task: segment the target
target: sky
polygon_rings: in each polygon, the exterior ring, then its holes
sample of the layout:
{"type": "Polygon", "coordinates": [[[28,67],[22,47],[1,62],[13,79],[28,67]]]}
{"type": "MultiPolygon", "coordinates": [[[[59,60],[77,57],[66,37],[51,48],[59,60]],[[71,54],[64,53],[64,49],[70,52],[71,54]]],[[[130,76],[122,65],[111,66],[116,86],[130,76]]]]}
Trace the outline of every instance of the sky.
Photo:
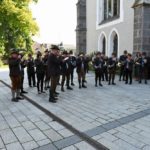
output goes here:
{"type": "Polygon", "coordinates": [[[40,32],[38,37],[34,37],[34,41],[35,40],[40,43],[59,43],[63,42],[65,44],[71,44],[75,45],[76,41],[76,35],[75,31],[77,22],[76,15],[76,6],[77,0],[39,0],[37,4],[31,4],[31,8],[33,15],[34,18],[36,18],[36,20],[40,29],[40,32]]]}

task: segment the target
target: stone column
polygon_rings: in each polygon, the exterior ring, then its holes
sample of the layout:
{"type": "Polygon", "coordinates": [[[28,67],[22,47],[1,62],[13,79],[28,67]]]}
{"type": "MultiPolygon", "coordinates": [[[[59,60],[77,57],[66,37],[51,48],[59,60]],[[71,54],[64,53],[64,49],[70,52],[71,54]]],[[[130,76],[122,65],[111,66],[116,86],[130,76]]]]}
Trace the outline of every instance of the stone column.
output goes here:
{"type": "Polygon", "coordinates": [[[86,0],[78,0],[77,7],[77,20],[76,35],[76,54],[80,53],[78,52],[82,52],[86,53],[86,30],[87,32],[86,25],[86,0]]]}
{"type": "Polygon", "coordinates": [[[136,0],[135,4],[133,5],[134,11],[134,51],[133,49],[134,54],[139,51],[142,52],[146,52],[150,57],[150,0],[136,0]]]}

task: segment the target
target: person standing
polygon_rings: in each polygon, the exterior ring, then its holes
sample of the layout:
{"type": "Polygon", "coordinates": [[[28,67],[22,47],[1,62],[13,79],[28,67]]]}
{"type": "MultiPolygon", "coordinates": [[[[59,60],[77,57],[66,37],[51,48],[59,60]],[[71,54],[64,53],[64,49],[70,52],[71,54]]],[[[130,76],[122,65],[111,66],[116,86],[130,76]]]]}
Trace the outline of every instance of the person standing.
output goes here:
{"type": "Polygon", "coordinates": [[[61,61],[62,75],[61,90],[63,93],[64,91],[64,84],[66,79],[67,90],[68,89],[69,90],[73,90],[72,87],[70,87],[69,83],[70,85],[70,80],[71,68],[71,64],[70,59],[68,55],[68,53],[69,52],[65,51],[63,53],[62,63],[61,61]]]}
{"type": "Polygon", "coordinates": [[[112,53],[112,57],[109,58],[108,62],[108,66],[109,80],[108,84],[109,86],[112,82],[112,85],[116,85],[115,81],[114,83],[116,71],[117,61],[116,54],[114,53],[112,53]]]}
{"type": "Polygon", "coordinates": [[[108,57],[104,55],[103,58],[104,65],[103,66],[103,71],[102,80],[104,81],[108,81],[108,57]]]}
{"type": "Polygon", "coordinates": [[[15,49],[13,49],[11,53],[11,56],[8,61],[9,67],[9,74],[11,81],[11,83],[12,87],[11,85],[12,99],[10,99],[14,102],[19,102],[17,101],[23,98],[21,97],[20,96],[21,79],[21,74],[20,61],[19,54],[17,50],[15,49]]]}
{"type": "Polygon", "coordinates": [[[87,88],[85,85],[85,81],[86,67],[85,57],[84,56],[82,52],[80,55],[79,53],[79,57],[77,59],[77,69],[78,79],[79,85],[79,89],[83,88],[87,88]]]}
{"type": "Polygon", "coordinates": [[[34,59],[30,53],[28,56],[27,64],[27,68],[28,82],[29,86],[32,87],[32,86],[36,87],[35,74],[35,70],[34,66],[35,68],[34,59]],[[33,82],[33,86],[32,84],[33,82]]]}
{"type": "Polygon", "coordinates": [[[99,79],[99,86],[103,86],[101,83],[102,76],[103,72],[103,61],[101,57],[101,53],[99,51],[96,55],[96,59],[95,57],[93,64],[95,72],[95,87],[97,87],[97,83],[99,79]]]}
{"type": "Polygon", "coordinates": [[[132,84],[132,75],[133,69],[134,59],[133,61],[132,56],[133,55],[129,54],[128,53],[127,58],[124,65],[125,65],[125,75],[126,79],[125,80],[125,84],[128,84],[128,78],[130,80],[129,83],[130,84],[132,84]]]}
{"type": "Polygon", "coordinates": [[[127,50],[125,50],[123,55],[121,55],[119,59],[120,69],[120,74],[119,81],[121,81],[123,76],[123,80],[124,82],[125,80],[125,64],[127,57],[128,53],[127,50]]]}
{"type": "Polygon", "coordinates": [[[37,86],[38,94],[45,93],[43,90],[44,78],[45,74],[45,70],[44,61],[42,59],[42,55],[43,54],[39,53],[38,52],[37,57],[35,60],[36,73],[37,77],[37,86]]]}
{"type": "Polygon", "coordinates": [[[48,58],[48,75],[51,79],[50,93],[49,102],[57,103],[56,102],[57,98],[55,97],[59,94],[56,91],[57,84],[58,78],[60,74],[60,61],[58,57],[59,55],[59,47],[55,45],[52,45],[51,50],[51,52],[48,58]]]}
{"type": "Polygon", "coordinates": [[[145,84],[147,84],[148,74],[148,57],[147,57],[145,52],[143,52],[140,56],[138,60],[139,68],[139,83],[143,83],[142,82],[143,77],[145,81],[145,84]]]}
{"type": "Polygon", "coordinates": [[[70,68],[71,66],[70,70],[71,68],[70,72],[71,70],[71,76],[70,74],[71,78],[71,85],[74,86],[75,85],[73,81],[74,77],[74,70],[76,67],[76,58],[77,57],[73,56],[73,51],[70,51],[69,53],[70,57],[69,55],[69,60],[71,64],[70,68]]]}
{"type": "Polygon", "coordinates": [[[24,69],[26,66],[27,62],[24,58],[24,54],[22,53],[20,54],[19,55],[20,59],[21,59],[20,63],[21,69],[21,94],[26,94],[29,92],[24,91],[23,85],[24,83],[24,69]]]}
{"type": "Polygon", "coordinates": [[[44,80],[45,84],[45,90],[48,90],[46,89],[51,87],[49,85],[50,81],[50,78],[48,76],[48,60],[49,52],[47,48],[45,51],[45,54],[43,59],[45,68],[45,82],[44,80]]]}

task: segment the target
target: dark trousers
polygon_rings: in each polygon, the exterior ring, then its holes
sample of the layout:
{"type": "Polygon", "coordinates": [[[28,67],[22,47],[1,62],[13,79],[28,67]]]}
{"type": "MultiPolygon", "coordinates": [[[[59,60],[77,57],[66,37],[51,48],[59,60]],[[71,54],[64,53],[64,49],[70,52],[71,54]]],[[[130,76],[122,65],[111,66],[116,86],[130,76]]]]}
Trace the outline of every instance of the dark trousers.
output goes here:
{"type": "Polygon", "coordinates": [[[63,89],[65,81],[66,79],[66,84],[68,88],[69,86],[70,78],[70,74],[64,74],[63,73],[62,78],[61,86],[63,89]]]}
{"type": "Polygon", "coordinates": [[[58,77],[59,76],[51,76],[51,80],[50,93],[50,98],[54,98],[54,93],[55,95],[57,85],[58,77]]]}
{"type": "Polygon", "coordinates": [[[143,78],[144,79],[146,84],[148,77],[148,69],[146,68],[142,68],[142,66],[139,70],[139,81],[141,84],[143,78]]]}
{"type": "Polygon", "coordinates": [[[29,86],[32,86],[32,82],[33,82],[33,86],[36,86],[35,75],[35,73],[28,73],[28,82],[29,86]]]}
{"type": "Polygon", "coordinates": [[[126,69],[125,71],[126,81],[126,85],[128,82],[128,78],[130,80],[129,83],[132,84],[132,70],[126,69]]]}
{"type": "Polygon", "coordinates": [[[37,90],[43,92],[43,88],[44,80],[44,73],[39,73],[41,74],[37,74],[37,90]]]}
{"type": "Polygon", "coordinates": [[[70,73],[71,77],[71,83],[73,83],[74,73],[74,69],[71,69],[71,75],[70,73]]]}
{"type": "Polygon", "coordinates": [[[22,89],[24,89],[23,87],[24,79],[24,75],[22,75],[21,78],[21,89],[20,87],[21,91],[21,92],[25,91],[22,89]]]}
{"type": "Polygon", "coordinates": [[[115,69],[109,69],[109,85],[111,82],[114,83],[116,71],[115,69]]]}
{"type": "Polygon", "coordinates": [[[120,82],[123,76],[123,82],[125,79],[125,73],[126,75],[124,66],[121,66],[120,69],[120,76],[119,78],[120,82]]]}
{"type": "Polygon", "coordinates": [[[108,72],[107,68],[105,68],[103,69],[102,78],[103,82],[104,80],[108,81],[108,72]]]}
{"type": "Polygon", "coordinates": [[[99,70],[100,71],[95,71],[95,84],[96,86],[99,79],[99,84],[101,84],[101,80],[102,78],[103,72],[99,70]]]}

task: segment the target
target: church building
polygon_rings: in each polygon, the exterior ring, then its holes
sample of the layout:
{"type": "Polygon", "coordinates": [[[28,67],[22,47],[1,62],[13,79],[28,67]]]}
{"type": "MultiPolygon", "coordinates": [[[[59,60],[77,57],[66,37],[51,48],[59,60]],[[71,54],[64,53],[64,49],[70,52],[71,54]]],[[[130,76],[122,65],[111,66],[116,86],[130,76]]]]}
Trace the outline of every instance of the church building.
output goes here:
{"type": "Polygon", "coordinates": [[[123,54],[123,51],[126,50],[131,53],[135,53],[139,51],[146,52],[150,55],[150,0],[78,0],[77,7],[77,26],[76,30],[77,40],[77,52],[82,51],[89,53],[99,51],[104,53],[108,56],[111,56],[112,52],[116,53],[118,57],[123,54]]]}

